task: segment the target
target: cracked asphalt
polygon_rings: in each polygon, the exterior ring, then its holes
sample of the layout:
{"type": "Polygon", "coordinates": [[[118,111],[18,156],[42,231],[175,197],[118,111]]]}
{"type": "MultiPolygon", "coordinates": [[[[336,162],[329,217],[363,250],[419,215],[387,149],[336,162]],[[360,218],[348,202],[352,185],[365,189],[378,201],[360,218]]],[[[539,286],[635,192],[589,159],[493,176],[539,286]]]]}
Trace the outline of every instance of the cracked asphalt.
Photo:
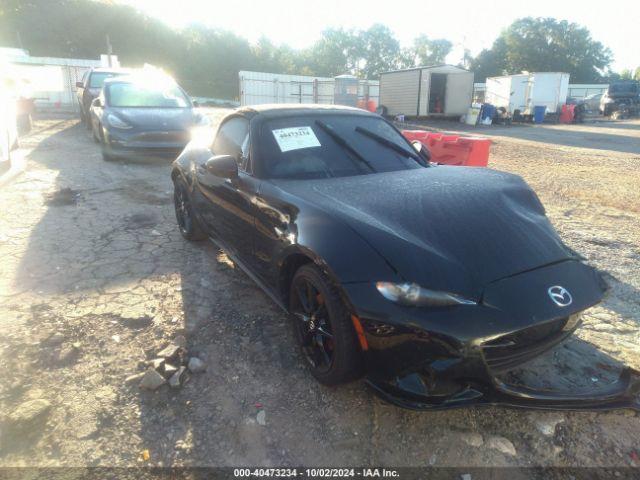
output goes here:
{"type": "MultiPolygon", "coordinates": [[[[407,412],[379,401],[359,382],[337,388],[322,387],[307,374],[297,353],[288,319],[224,254],[207,242],[194,244],[183,241],[175,224],[169,162],[104,162],[86,129],[73,118],[38,118],[32,133],[22,141],[28,170],[0,190],[0,326],[2,333],[0,344],[0,466],[217,466],[262,465],[354,466],[359,465],[475,467],[479,466],[640,466],[640,415],[631,411],[563,413],[481,408],[428,413],[407,412]],[[144,370],[146,362],[180,333],[186,336],[189,350],[206,360],[207,372],[192,375],[182,389],[145,392],[127,378],[144,370]]],[[[608,300],[585,314],[585,322],[574,338],[516,373],[535,384],[571,389],[606,385],[624,363],[640,370],[640,121],[605,124],[482,130],[494,138],[490,166],[522,175],[538,193],[564,240],[605,273],[613,288],[608,300]]],[[[225,110],[211,110],[213,120],[221,118],[225,110]]]]}

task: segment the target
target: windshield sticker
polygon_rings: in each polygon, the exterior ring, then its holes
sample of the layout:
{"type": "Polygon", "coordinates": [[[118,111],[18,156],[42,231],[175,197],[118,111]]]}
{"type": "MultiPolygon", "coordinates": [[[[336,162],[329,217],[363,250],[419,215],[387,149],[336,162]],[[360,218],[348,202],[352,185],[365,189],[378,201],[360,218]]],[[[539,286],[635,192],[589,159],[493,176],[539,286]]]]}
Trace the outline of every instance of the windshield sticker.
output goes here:
{"type": "Polygon", "coordinates": [[[310,126],[306,126],[300,127],[288,128],[273,130],[272,132],[280,149],[283,153],[288,151],[307,148],[317,147],[322,146],[310,126]]]}

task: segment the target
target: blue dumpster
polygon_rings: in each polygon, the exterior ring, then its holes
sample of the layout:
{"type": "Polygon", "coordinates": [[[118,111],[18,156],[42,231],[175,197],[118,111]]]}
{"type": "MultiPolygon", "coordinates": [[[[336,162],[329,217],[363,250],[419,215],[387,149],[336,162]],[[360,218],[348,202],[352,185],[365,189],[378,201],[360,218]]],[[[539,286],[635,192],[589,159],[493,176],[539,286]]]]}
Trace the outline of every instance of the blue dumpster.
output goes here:
{"type": "Polygon", "coordinates": [[[545,115],[546,110],[546,106],[535,106],[534,109],[534,123],[539,124],[543,123],[545,115]]]}
{"type": "Polygon", "coordinates": [[[484,120],[487,118],[493,118],[495,114],[496,110],[496,107],[490,104],[486,103],[482,105],[481,114],[481,119],[484,120]]]}

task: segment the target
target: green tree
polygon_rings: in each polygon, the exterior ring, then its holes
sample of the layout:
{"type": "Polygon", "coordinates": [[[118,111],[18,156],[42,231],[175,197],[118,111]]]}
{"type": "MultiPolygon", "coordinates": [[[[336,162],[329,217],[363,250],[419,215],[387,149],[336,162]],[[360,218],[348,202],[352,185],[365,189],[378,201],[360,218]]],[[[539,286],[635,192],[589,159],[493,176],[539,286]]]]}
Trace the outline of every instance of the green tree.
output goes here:
{"type": "Polygon", "coordinates": [[[429,39],[429,37],[423,34],[414,39],[413,48],[414,64],[424,66],[436,65],[445,63],[446,58],[452,49],[453,45],[449,40],[443,39],[429,39]]]}
{"type": "Polygon", "coordinates": [[[582,82],[586,83],[600,80],[612,60],[611,52],[599,42],[592,39],[589,31],[577,24],[550,18],[535,18],[527,17],[516,21],[503,31],[490,49],[482,51],[472,62],[472,68],[475,72],[477,81],[481,81],[488,76],[499,75],[505,73],[518,73],[522,71],[558,71],[570,73],[572,82],[582,82]]]}
{"type": "Polygon", "coordinates": [[[322,32],[322,36],[310,49],[303,53],[305,59],[304,63],[310,70],[321,76],[334,76],[346,73],[357,73],[360,66],[360,62],[362,58],[363,46],[360,36],[357,31],[338,28],[329,28],[322,32]]]}
{"type": "Polygon", "coordinates": [[[380,24],[375,24],[366,30],[359,33],[359,39],[361,58],[359,62],[360,69],[355,73],[364,78],[377,78],[382,72],[400,68],[401,64],[401,50],[400,45],[389,28],[380,24]]]}
{"type": "Polygon", "coordinates": [[[623,80],[632,80],[633,78],[633,74],[631,70],[629,69],[623,69],[620,73],[620,79],[623,80]]]}

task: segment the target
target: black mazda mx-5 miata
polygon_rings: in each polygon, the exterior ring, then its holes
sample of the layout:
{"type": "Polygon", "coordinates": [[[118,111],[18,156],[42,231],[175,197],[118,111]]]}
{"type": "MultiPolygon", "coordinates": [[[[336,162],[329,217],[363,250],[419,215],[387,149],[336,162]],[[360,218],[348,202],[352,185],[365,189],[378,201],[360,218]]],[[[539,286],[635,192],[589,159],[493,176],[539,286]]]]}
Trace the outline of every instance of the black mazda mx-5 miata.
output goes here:
{"type": "Polygon", "coordinates": [[[325,384],[336,384],[364,376],[375,391],[394,404],[416,409],[428,409],[480,404],[499,404],[544,408],[638,408],[638,373],[626,368],[612,386],[603,392],[561,393],[535,390],[501,380],[500,374],[537,356],[573,333],[579,323],[581,312],[601,301],[607,288],[599,274],[564,245],[550,223],[537,196],[518,176],[489,169],[430,165],[427,153],[414,148],[392,124],[375,114],[352,108],[331,106],[276,106],[244,107],[225,117],[210,145],[192,142],[173,164],[176,215],[182,236],[190,240],[211,238],[293,318],[300,348],[314,378],[325,384]]]}

